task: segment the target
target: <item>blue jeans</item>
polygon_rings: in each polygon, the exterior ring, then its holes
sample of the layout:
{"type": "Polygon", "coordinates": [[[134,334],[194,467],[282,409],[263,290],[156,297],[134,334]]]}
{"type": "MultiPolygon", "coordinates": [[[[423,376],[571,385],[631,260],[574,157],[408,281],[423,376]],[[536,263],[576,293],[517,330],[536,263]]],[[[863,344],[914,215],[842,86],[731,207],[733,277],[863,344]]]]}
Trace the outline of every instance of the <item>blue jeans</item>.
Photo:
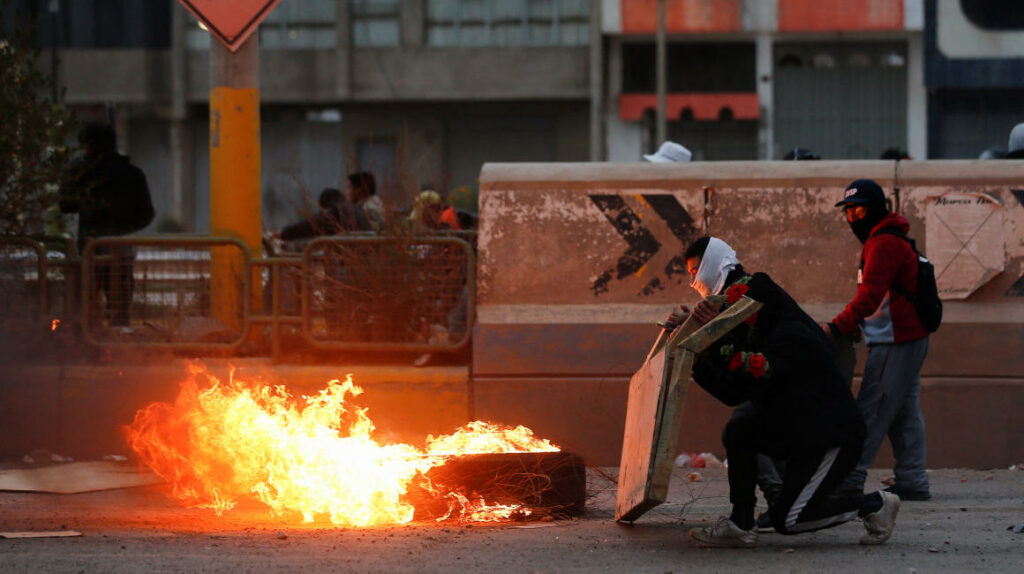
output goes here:
{"type": "Polygon", "coordinates": [[[929,491],[929,481],[925,471],[926,453],[925,423],[920,406],[920,373],[928,348],[928,337],[899,344],[879,344],[870,347],[857,402],[866,426],[866,437],[862,456],[855,469],[846,479],[842,489],[863,491],[867,470],[872,464],[885,437],[889,436],[896,461],[894,487],[901,490],[929,491]]]}

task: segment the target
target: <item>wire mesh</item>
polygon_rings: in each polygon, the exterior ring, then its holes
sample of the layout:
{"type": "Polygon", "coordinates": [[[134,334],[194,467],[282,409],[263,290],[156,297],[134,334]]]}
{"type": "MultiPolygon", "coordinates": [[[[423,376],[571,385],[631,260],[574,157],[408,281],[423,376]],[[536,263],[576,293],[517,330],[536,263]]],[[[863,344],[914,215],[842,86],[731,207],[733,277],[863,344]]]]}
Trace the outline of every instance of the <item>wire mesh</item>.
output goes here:
{"type": "Polygon", "coordinates": [[[332,237],[317,239],[309,244],[304,253],[304,302],[308,311],[304,314],[306,335],[315,343],[366,344],[374,346],[450,348],[464,343],[468,330],[471,293],[472,252],[468,242],[453,238],[355,238],[332,237]]]}
{"type": "Polygon", "coordinates": [[[175,345],[188,344],[215,346],[232,345],[242,341],[247,323],[249,257],[241,245],[212,238],[184,240],[141,240],[134,238],[104,238],[91,243],[83,256],[83,315],[86,337],[99,344],[117,343],[175,345]]]}
{"type": "Polygon", "coordinates": [[[25,238],[0,238],[0,330],[3,334],[4,348],[10,350],[39,339],[49,326],[46,305],[47,301],[46,280],[40,281],[41,277],[45,278],[46,271],[45,250],[41,243],[25,238]]]}

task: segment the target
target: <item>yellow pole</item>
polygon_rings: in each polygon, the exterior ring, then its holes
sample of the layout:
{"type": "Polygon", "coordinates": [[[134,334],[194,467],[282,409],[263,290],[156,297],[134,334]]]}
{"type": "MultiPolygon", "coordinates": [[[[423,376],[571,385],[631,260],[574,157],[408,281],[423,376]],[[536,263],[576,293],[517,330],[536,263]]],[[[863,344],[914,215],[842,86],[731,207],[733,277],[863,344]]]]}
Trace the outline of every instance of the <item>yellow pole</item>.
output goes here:
{"type": "MultiPolygon", "coordinates": [[[[261,166],[258,37],[257,30],[233,53],[216,41],[211,42],[210,108],[210,235],[237,238],[247,245],[254,257],[260,257],[262,249],[261,166]]],[[[239,328],[243,318],[242,288],[245,275],[245,262],[236,249],[216,247],[211,254],[211,315],[233,328],[239,328]]],[[[252,286],[253,303],[258,303],[261,290],[255,282],[252,286]]]]}

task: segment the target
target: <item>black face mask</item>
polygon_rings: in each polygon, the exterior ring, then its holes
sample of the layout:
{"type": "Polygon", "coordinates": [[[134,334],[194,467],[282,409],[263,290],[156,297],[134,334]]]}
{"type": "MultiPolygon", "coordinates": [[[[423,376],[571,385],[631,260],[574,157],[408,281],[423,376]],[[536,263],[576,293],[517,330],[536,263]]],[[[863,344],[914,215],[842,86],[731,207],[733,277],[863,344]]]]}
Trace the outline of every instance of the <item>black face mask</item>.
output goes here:
{"type": "Polygon", "coordinates": [[[862,244],[866,242],[869,237],[871,232],[881,221],[888,213],[884,204],[872,203],[865,204],[867,211],[865,217],[858,221],[848,223],[852,231],[862,244]]]}

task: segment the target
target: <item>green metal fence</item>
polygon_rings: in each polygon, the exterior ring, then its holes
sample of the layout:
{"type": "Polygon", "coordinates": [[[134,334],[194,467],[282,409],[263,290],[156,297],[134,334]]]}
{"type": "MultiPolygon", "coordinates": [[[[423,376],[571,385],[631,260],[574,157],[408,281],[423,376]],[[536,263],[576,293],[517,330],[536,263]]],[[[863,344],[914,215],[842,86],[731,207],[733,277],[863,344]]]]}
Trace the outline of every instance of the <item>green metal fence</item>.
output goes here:
{"type": "Polygon", "coordinates": [[[475,277],[474,234],[461,233],[438,236],[375,237],[362,234],[316,238],[300,252],[257,258],[236,239],[187,235],[107,237],[89,242],[79,259],[72,242],[62,238],[0,237],[0,292],[5,295],[0,317],[5,327],[44,333],[56,319],[68,326],[79,324],[82,339],[93,346],[113,348],[145,348],[199,354],[244,352],[282,358],[284,335],[310,349],[381,351],[452,352],[467,346],[474,321],[475,277]]]}

